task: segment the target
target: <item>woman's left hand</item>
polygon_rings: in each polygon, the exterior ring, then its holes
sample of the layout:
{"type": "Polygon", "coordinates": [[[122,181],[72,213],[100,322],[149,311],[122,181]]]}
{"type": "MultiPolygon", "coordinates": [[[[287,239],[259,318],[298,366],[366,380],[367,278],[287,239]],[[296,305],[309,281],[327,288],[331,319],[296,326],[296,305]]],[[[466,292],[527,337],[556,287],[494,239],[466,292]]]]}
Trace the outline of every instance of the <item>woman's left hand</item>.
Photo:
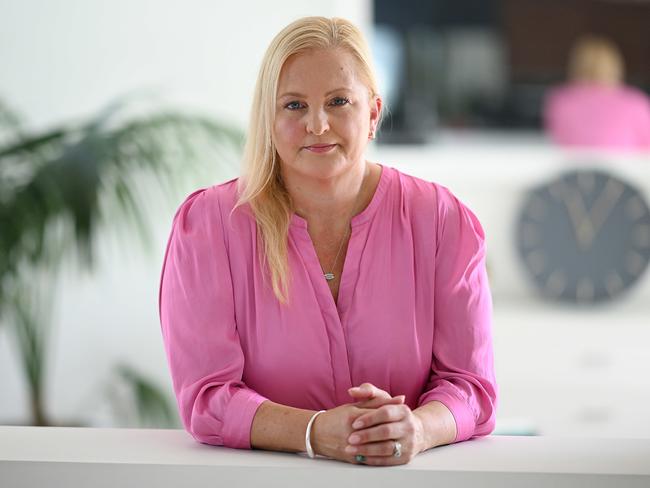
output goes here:
{"type": "Polygon", "coordinates": [[[355,430],[349,437],[346,452],[363,457],[358,460],[361,464],[376,465],[397,465],[406,464],[425,448],[424,438],[425,434],[423,425],[419,417],[415,415],[407,404],[387,404],[360,416],[353,422],[352,426],[355,430]],[[394,457],[397,442],[401,447],[401,453],[400,457],[394,457]]]}

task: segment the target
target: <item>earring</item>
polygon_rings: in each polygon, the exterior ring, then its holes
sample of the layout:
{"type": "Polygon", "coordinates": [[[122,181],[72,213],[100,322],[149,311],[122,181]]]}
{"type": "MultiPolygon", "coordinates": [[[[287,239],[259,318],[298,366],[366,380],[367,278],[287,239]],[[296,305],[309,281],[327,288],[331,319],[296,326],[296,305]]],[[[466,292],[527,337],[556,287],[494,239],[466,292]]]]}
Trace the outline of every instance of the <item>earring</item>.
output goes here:
{"type": "Polygon", "coordinates": [[[375,131],[373,130],[371,130],[369,134],[369,139],[375,139],[375,131]]]}

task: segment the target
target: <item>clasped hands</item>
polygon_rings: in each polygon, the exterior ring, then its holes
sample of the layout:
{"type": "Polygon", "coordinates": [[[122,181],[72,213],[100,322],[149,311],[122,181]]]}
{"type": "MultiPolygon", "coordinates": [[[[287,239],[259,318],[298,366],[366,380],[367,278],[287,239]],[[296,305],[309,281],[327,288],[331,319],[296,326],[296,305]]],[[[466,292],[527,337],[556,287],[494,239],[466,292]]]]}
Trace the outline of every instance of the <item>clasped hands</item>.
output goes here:
{"type": "Polygon", "coordinates": [[[404,402],[406,396],[400,395],[395,397],[369,383],[364,383],[358,387],[349,388],[348,393],[357,402],[342,405],[327,411],[317,417],[312,427],[311,443],[316,453],[351,463],[374,465],[398,465],[407,463],[426,447],[424,443],[424,427],[419,417],[404,402]],[[401,446],[401,456],[397,457],[393,456],[396,440],[401,446]]]}

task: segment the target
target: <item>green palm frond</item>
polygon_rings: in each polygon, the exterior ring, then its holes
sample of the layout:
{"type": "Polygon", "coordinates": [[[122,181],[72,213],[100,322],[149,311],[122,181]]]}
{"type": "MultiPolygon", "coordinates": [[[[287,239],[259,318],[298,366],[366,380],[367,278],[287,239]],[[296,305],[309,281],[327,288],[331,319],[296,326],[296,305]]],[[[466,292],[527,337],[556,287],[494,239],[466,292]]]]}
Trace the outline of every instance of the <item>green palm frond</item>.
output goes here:
{"type": "MultiPolygon", "coordinates": [[[[196,163],[209,146],[218,148],[232,160],[244,140],[240,131],[205,117],[171,112],[156,113],[116,124],[112,119],[121,107],[113,105],[98,117],[80,126],[55,128],[43,134],[20,138],[0,149],[0,279],[16,273],[16,264],[24,260],[54,266],[61,253],[48,253],[47,247],[58,244],[46,241],[48,225],[57,220],[67,221],[66,228],[69,232],[58,246],[65,248],[75,247],[80,261],[91,269],[93,262],[93,240],[97,226],[105,220],[101,200],[114,202],[120,215],[133,224],[143,241],[148,242],[146,219],[138,202],[139,180],[133,175],[144,172],[156,178],[162,188],[168,191],[176,189],[179,163],[196,163]]],[[[5,107],[0,105],[5,119],[11,119],[5,107]]],[[[3,294],[0,286],[0,305],[3,294]]]]}
{"type": "MultiPolygon", "coordinates": [[[[237,129],[204,116],[172,111],[158,111],[136,116],[125,116],[133,97],[126,97],[109,105],[95,117],[84,123],[64,124],[33,135],[25,131],[18,116],[0,101],[0,324],[13,322],[20,356],[32,397],[34,423],[42,411],[41,396],[43,360],[47,344],[47,317],[35,317],[29,312],[39,308],[38,302],[28,303],[16,291],[28,289],[32,273],[48,271],[53,277],[66,256],[75,256],[85,269],[93,269],[95,259],[95,242],[100,227],[115,221],[125,221],[131,225],[145,246],[152,241],[143,203],[151,195],[141,195],[143,181],[155,179],[163,197],[177,194],[184,177],[205,164],[204,157],[217,158],[220,167],[234,166],[243,142],[243,134],[237,129]]],[[[138,404],[157,412],[162,422],[170,413],[156,406],[161,399],[144,382],[130,376],[137,391],[138,404]]]]}

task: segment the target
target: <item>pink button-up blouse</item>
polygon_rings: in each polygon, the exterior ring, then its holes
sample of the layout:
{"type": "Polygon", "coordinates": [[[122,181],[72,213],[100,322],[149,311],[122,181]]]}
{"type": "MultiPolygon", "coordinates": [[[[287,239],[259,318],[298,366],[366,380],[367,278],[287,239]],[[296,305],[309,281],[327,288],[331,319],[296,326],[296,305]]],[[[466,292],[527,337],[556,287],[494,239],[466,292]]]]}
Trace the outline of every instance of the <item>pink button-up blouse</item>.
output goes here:
{"type": "Polygon", "coordinates": [[[250,449],[250,430],[257,407],[266,400],[298,408],[320,410],[354,402],[346,390],[367,381],[394,395],[404,394],[411,409],[437,399],[453,413],[457,428],[457,441],[488,434],[494,429],[497,388],[494,372],[491,327],[491,298],[485,266],[484,233],[476,217],[444,187],[402,173],[383,165],[381,177],[370,204],[350,221],[352,228],[336,303],[325,280],[304,219],[293,213],[288,236],[288,257],[291,273],[290,304],[281,306],[274,294],[258,257],[257,228],[248,206],[232,210],[237,198],[237,180],[195,191],[183,202],[175,215],[161,273],[159,308],[163,338],[180,415],[185,429],[201,443],[250,449]]]}
{"type": "Polygon", "coordinates": [[[584,83],[572,83],[557,87],[550,91],[545,101],[544,118],[546,129],[554,142],[563,145],[628,150],[650,150],[650,99],[640,90],[626,86],[613,86],[584,83]]]}

